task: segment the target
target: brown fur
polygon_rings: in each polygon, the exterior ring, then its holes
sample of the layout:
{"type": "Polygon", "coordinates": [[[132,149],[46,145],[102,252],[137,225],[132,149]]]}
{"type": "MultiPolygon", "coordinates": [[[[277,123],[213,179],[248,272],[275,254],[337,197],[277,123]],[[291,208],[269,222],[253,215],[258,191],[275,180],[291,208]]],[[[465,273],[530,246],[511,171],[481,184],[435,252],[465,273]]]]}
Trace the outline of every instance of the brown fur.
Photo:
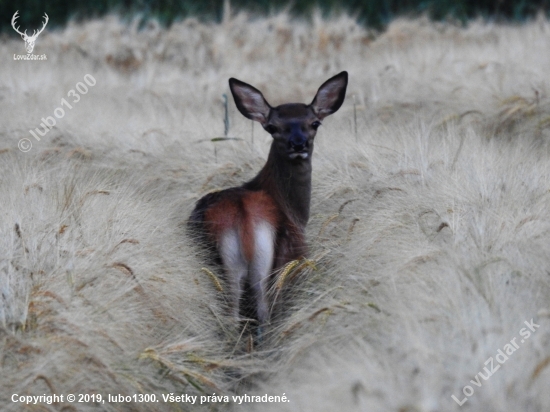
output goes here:
{"type": "Polygon", "coordinates": [[[207,232],[211,237],[214,242],[219,243],[221,237],[224,232],[231,228],[238,228],[245,258],[249,262],[251,261],[254,253],[254,242],[253,235],[254,225],[260,221],[267,221],[275,228],[279,227],[279,223],[281,220],[281,214],[272,197],[263,191],[245,191],[236,196],[225,196],[215,203],[209,206],[205,213],[204,219],[207,232]]]}

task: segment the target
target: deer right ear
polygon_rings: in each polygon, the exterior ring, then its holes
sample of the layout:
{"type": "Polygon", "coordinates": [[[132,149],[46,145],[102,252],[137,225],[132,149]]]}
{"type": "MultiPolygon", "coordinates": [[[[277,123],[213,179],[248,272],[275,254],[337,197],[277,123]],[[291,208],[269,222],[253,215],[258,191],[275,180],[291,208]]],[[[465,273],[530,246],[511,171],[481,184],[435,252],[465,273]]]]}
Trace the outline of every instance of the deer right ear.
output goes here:
{"type": "Polygon", "coordinates": [[[311,105],[314,111],[321,120],[327,116],[337,111],[341,106],[344,100],[348,81],[348,73],[344,71],[334,76],[321,85],[311,105]]]}
{"type": "Polygon", "coordinates": [[[264,126],[267,122],[271,107],[267,102],[259,90],[248,84],[234,78],[230,78],[229,83],[230,89],[237,107],[241,114],[248,118],[259,122],[264,126]]]}

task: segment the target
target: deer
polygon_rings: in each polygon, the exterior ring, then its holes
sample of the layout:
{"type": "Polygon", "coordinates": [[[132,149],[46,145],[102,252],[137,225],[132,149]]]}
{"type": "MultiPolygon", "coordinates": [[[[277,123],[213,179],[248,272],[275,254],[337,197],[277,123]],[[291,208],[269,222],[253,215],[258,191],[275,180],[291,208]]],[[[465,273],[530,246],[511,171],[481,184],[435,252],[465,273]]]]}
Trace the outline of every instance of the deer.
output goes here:
{"type": "Polygon", "coordinates": [[[309,220],[311,195],[312,157],[316,133],[324,118],[336,112],[343,105],[348,81],[348,73],[344,71],[323,82],[310,105],[299,103],[288,103],[273,107],[268,103],[261,92],[253,86],[234,78],[229,78],[229,87],[238,111],[247,118],[258,122],[273,138],[266,163],[255,177],[242,185],[207,194],[197,201],[188,221],[189,226],[195,234],[199,234],[222,263],[227,279],[231,314],[238,323],[241,319],[241,300],[247,300],[255,313],[259,337],[263,327],[269,323],[270,313],[267,293],[272,275],[289,262],[306,256],[305,228],[309,220]],[[246,290],[251,296],[243,296],[246,290]]]}
{"type": "Polygon", "coordinates": [[[39,30],[34,30],[32,36],[28,36],[26,33],[26,29],[24,32],[19,31],[19,26],[16,27],[16,21],[18,17],[18,10],[13,15],[11,23],[13,28],[17,33],[21,35],[22,39],[24,40],[26,44],[25,46],[28,54],[32,53],[35,45],[35,42],[37,38],[45,28],[49,20],[48,14],[44,13],[44,18],[45,20],[41,29],[39,30]]]}

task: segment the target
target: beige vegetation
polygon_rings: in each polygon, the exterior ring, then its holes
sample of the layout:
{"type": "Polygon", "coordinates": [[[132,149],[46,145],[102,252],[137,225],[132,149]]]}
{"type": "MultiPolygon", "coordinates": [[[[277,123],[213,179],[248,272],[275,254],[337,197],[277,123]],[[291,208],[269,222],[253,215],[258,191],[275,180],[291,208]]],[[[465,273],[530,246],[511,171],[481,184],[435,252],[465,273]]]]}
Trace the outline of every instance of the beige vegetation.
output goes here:
{"type": "Polygon", "coordinates": [[[222,410],[279,411],[545,411],[550,403],[550,95],[550,22],[542,19],[520,26],[500,26],[475,21],[465,28],[419,20],[396,20],[384,34],[370,33],[347,17],[293,21],[285,14],[257,19],[241,14],[212,25],[188,19],[166,30],[151,22],[141,30],[111,17],[40,34],[33,53],[47,55],[47,61],[13,61],[13,54],[25,54],[24,43],[14,36],[2,37],[0,160],[0,403],[5,410],[124,411],[222,410]],[[264,346],[252,348],[249,337],[238,331],[228,313],[221,270],[208,265],[185,231],[185,222],[196,200],[208,191],[235,185],[254,176],[265,160],[271,138],[229,104],[230,136],[243,140],[211,141],[224,135],[223,93],[228,94],[227,78],[236,77],[261,89],[269,102],[310,101],[320,83],[343,69],[351,74],[345,105],[319,129],[313,163],[312,217],[307,229],[311,260],[290,268],[272,289],[278,306],[286,309],[267,331],[264,346]],[[157,394],[158,403],[57,404],[25,407],[11,402],[12,394],[39,395],[50,394],[157,394]],[[289,403],[208,404],[164,403],[162,393],[200,395],[287,395],[289,403]],[[55,110],[88,72],[98,81],[38,143],[29,133],[55,110]],[[488,380],[479,379],[487,360],[515,338],[519,347],[488,380]],[[520,344],[520,331],[531,318],[540,327],[520,344]],[[34,147],[25,154],[16,148],[20,139],[29,137],[34,147]],[[462,400],[467,384],[474,391],[461,408],[450,396],[462,400]]]}

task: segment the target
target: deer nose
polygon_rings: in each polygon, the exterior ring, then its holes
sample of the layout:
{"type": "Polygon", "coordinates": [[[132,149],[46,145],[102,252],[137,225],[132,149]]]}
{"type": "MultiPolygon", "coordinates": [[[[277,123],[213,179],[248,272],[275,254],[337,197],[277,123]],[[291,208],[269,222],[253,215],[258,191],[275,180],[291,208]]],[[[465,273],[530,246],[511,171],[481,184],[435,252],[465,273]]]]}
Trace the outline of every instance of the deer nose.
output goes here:
{"type": "Polygon", "coordinates": [[[299,132],[295,132],[291,135],[290,140],[290,146],[293,150],[298,151],[302,151],[307,145],[307,138],[303,133],[299,132]]]}

